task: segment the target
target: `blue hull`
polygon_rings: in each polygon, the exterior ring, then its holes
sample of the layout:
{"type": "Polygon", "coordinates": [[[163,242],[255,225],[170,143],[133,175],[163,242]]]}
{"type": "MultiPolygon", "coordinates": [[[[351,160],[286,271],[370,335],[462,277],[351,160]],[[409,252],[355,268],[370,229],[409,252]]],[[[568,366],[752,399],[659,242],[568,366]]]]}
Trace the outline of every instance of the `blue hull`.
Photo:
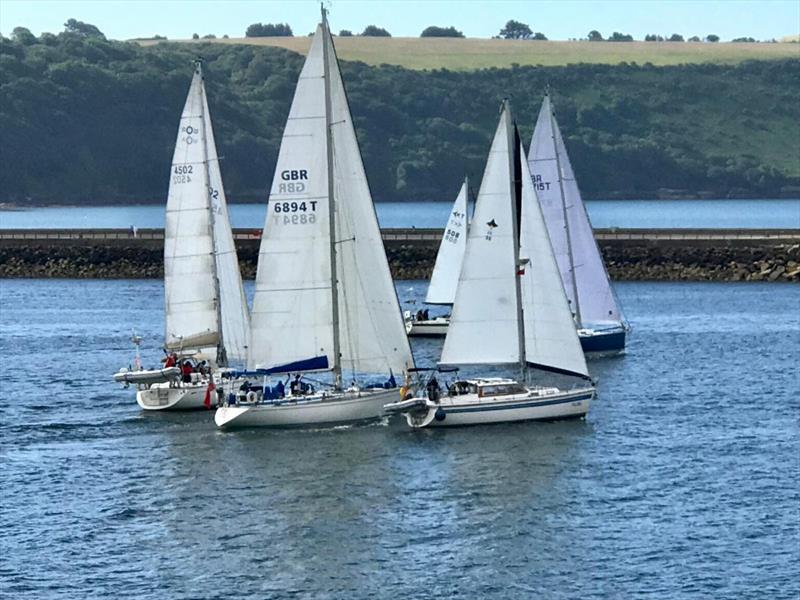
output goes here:
{"type": "Polygon", "coordinates": [[[623,351],[625,347],[626,333],[625,329],[615,329],[606,331],[597,331],[590,335],[579,335],[582,348],[585,353],[606,353],[611,354],[623,351]]]}

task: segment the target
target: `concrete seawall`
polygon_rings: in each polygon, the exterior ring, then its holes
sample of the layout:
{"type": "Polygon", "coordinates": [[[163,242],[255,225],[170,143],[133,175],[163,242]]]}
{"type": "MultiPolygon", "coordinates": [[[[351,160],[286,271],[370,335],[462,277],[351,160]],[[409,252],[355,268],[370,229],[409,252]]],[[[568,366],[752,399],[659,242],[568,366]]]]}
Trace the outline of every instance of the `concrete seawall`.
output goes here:
{"type": "MultiPolygon", "coordinates": [[[[610,276],[616,280],[772,281],[800,281],[800,230],[606,230],[595,230],[595,236],[605,258],[610,276]]],[[[158,278],[163,276],[163,229],[126,230],[112,229],[56,230],[7,230],[0,230],[0,277],[121,278],[158,278]]],[[[425,279],[430,275],[442,234],[440,229],[385,229],[382,234],[393,275],[396,279],[425,279]]],[[[247,278],[254,277],[261,234],[261,230],[237,229],[234,234],[243,275],[247,278]]]]}

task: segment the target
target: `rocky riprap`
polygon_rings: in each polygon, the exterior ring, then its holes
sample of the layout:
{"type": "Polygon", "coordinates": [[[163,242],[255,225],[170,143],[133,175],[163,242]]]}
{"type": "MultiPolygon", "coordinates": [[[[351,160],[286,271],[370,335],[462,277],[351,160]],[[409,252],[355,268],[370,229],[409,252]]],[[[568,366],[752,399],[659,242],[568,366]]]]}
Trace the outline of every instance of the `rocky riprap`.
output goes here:
{"type": "MultiPolygon", "coordinates": [[[[613,280],[646,281],[763,281],[800,282],[800,245],[690,246],[619,245],[601,243],[609,274],[613,280]]],[[[0,248],[0,277],[29,278],[163,278],[163,255],[161,249],[123,246],[52,246],[32,245],[0,248]]],[[[394,279],[426,279],[430,277],[438,245],[387,243],[385,247],[394,279]]],[[[258,251],[254,246],[239,248],[240,266],[245,279],[255,278],[258,251]]]]}

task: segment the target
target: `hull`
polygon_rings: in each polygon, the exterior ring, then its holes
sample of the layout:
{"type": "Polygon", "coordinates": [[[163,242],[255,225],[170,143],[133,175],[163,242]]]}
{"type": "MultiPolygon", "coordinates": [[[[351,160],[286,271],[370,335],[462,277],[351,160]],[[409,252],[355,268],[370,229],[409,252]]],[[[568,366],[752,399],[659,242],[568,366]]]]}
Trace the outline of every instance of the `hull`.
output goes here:
{"type": "Polygon", "coordinates": [[[271,427],[275,428],[332,426],[380,419],[384,415],[383,406],[389,401],[397,398],[398,390],[395,388],[387,390],[367,391],[347,393],[333,397],[320,395],[293,401],[286,400],[282,402],[247,405],[229,405],[218,408],[215,415],[215,423],[222,428],[257,427],[271,427]]]}
{"type": "Polygon", "coordinates": [[[436,406],[427,405],[424,410],[405,412],[406,421],[413,428],[462,426],[527,421],[549,421],[584,417],[587,413],[595,393],[592,388],[565,391],[551,389],[537,397],[530,394],[492,398],[479,398],[475,396],[443,398],[436,406]]]}
{"type": "Polygon", "coordinates": [[[579,337],[584,353],[590,356],[595,357],[609,356],[621,353],[625,349],[626,337],[626,330],[622,328],[595,330],[586,328],[578,330],[579,337]]]}
{"type": "MultiPolygon", "coordinates": [[[[136,398],[141,409],[150,411],[179,410],[194,410],[205,409],[204,402],[209,383],[199,383],[174,387],[164,384],[153,385],[147,389],[137,391],[136,398]]],[[[216,396],[212,400],[216,404],[216,396]]]]}
{"type": "Polygon", "coordinates": [[[407,321],[406,324],[407,335],[418,337],[442,337],[446,336],[449,322],[448,318],[437,318],[433,319],[420,321],[407,321]]]}

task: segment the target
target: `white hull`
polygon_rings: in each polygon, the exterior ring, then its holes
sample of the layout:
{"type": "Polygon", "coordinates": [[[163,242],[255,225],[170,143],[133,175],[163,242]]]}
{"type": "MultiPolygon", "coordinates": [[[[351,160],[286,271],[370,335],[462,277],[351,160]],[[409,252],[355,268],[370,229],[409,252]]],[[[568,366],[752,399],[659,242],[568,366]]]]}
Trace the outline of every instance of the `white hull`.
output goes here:
{"type": "Polygon", "coordinates": [[[329,426],[362,421],[376,420],[384,415],[383,406],[388,402],[397,398],[399,393],[397,387],[386,390],[348,392],[333,397],[321,394],[305,397],[298,401],[292,401],[290,397],[274,403],[262,403],[250,405],[229,405],[218,408],[215,415],[215,422],[221,428],[248,427],[277,427],[329,426]]]}
{"type": "Polygon", "coordinates": [[[595,393],[593,388],[587,388],[565,391],[554,388],[532,388],[528,394],[509,395],[490,398],[480,398],[476,394],[442,397],[437,404],[426,399],[424,407],[404,413],[409,426],[413,428],[459,426],[534,420],[554,420],[584,417],[588,412],[591,400],[595,393]]]}
{"type": "MultiPolygon", "coordinates": [[[[175,410],[196,410],[205,408],[204,402],[208,386],[207,382],[192,384],[183,384],[179,387],[172,387],[168,384],[158,384],[142,390],[137,391],[136,399],[140,407],[144,410],[152,411],[175,410]]],[[[212,403],[216,404],[216,395],[212,395],[212,403]]]]}
{"type": "Polygon", "coordinates": [[[406,330],[408,336],[431,337],[442,337],[446,336],[449,323],[449,319],[444,317],[439,317],[432,319],[419,321],[415,320],[406,320],[406,330]]]}

